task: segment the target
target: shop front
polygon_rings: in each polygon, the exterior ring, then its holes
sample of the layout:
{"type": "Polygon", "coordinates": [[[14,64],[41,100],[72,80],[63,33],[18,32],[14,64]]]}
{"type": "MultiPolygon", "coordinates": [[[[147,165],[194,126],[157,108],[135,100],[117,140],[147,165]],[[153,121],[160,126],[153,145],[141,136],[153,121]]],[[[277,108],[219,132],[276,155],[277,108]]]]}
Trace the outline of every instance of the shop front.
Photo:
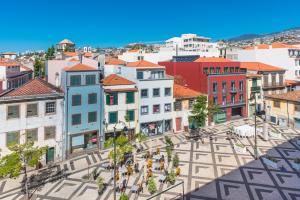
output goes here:
{"type": "MultiPolygon", "coordinates": [[[[127,135],[129,140],[133,140],[135,136],[135,128],[130,128],[129,130],[128,128],[128,133],[125,133],[129,135],[127,135]]],[[[113,137],[114,133],[112,129],[111,131],[107,131],[105,134],[105,140],[106,140],[113,137]]],[[[125,130],[116,130],[116,137],[119,137],[122,133],[125,134],[124,131],[125,130]]]]}
{"type": "Polygon", "coordinates": [[[158,121],[146,123],[141,123],[140,126],[141,132],[146,135],[151,136],[159,135],[172,130],[172,119],[170,119],[166,120],[158,121]]]}
{"type": "Polygon", "coordinates": [[[70,139],[71,153],[75,153],[90,149],[97,148],[98,146],[98,139],[99,139],[97,131],[93,131],[89,132],[83,133],[71,135],[70,139]]]}

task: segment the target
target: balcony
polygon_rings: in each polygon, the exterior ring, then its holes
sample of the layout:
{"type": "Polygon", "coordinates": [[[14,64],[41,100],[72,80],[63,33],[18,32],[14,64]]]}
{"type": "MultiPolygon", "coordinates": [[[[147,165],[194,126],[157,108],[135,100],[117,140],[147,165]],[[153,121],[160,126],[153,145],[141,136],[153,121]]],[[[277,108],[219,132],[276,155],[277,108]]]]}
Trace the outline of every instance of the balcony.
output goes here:
{"type": "Polygon", "coordinates": [[[279,88],[283,88],[286,86],[282,83],[271,83],[273,84],[269,83],[267,84],[265,84],[261,87],[264,89],[268,89],[279,88]]]}
{"type": "Polygon", "coordinates": [[[261,87],[259,86],[255,86],[251,87],[251,92],[254,93],[259,93],[261,89],[261,87]]]}
{"type": "Polygon", "coordinates": [[[236,88],[231,88],[230,91],[230,93],[237,93],[237,92],[236,88]]]}
{"type": "Polygon", "coordinates": [[[238,101],[228,102],[222,102],[222,105],[219,106],[224,108],[225,107],[229,107],[236,106],[245,105],[246,103],[243,99],[242,101],[238,101]]]}

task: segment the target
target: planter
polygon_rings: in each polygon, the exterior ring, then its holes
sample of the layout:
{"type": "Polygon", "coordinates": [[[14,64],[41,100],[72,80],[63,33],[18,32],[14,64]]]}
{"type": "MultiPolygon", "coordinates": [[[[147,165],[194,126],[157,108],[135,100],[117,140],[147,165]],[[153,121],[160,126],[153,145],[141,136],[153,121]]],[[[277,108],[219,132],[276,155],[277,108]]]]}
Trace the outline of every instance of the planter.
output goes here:
{"type": "Polygon", "coordinates": [[[239,153],[246,153],[246,147],[245,146],[237,145],[239,144],[234,144],[234,150],[239,153]]]}
{"type": "Polygon", "coordinates": [[[267,165],[275,169],[279,169],[278,168],[277,162],[275,162],[265,157],[262,157],[263,162],[267,165]]]}
{"type": "Polygon", "coordinates": [[[292,168],[296,170],[297,171],[299,171],[300,169],[300,163],[296,163],[293,161],[292,163],[291,161],[292,167],[292,168]]]}

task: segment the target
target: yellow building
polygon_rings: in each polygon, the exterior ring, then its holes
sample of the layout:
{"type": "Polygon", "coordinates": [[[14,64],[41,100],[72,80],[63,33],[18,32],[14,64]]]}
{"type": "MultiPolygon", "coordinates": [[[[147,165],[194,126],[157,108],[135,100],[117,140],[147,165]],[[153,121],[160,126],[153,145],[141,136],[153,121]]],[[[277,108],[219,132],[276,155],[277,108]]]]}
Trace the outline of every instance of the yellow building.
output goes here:
{"type": "Polygon", "coordinates": [[[267,106],[266,112],[267,120],[275,124],[282,126],[286,126],[295,128],[300,129],[300,91],[292,91],[287,93],[277,94],[265,95],[266,100],[266,108],[267,106]]]}

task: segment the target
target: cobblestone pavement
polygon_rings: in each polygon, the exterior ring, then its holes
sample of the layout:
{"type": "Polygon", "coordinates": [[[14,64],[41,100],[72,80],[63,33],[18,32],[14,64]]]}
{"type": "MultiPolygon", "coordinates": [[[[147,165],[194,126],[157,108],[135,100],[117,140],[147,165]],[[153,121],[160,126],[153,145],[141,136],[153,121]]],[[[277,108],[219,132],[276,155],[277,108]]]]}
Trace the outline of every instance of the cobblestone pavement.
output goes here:
{"type": "MultiPolygon", "coordinates": [[[[293,129],[270,126],[270,128],[281,133],[282,139],[271,139],[264,141],[259,135],[258,140],[258,148],[261,154],[268,154],[279,160],[278,165],[285,169],[274,169],[267,166],[262,160],[261,156],[257,161],[252,157],[254,138],[240,138],[232,137],[226,134],[230,127],[245,124],[253,125],[253,121],[249,120],[235,120],[227,123],[206,128],[213,136],[202,141],[186,140],[184,134],[172,134],[172,140],[176,144],[174,150],[179,156],[180,160],[181,174],[177,179],[178,183],[181,179],[184,183],[185,199],[201,199],[210,200],[221,199],[244,200],[270,200],[295,200],[300,199],[300,173],[293,169],[291,164],[293,158],[300,157],[300,146],[297,146],[295,139],[300,137],[300,133],[293,129]],[[240,153],[233,149],[233,144],[237,142],[244,144],[248,152],[240,153]]],[[[93,153],[72,159],[65,163],[60,164],[58,168],[68,168],[71,174],[67,178],[47,183],[39,188],[35,193],[38,195],[37,199],[49,199],[53,200],[80,199],[88,200],[97,199],[113,199],[113,183],[111,179],[112,172],[101,168],[102,164],[107,161],[108,151],[100,151],[102,152],[93,153]],[[88,173],[87,166],[90,166],[90,173],[95,167],[109,185],[103,194],[100,197],[97,192],[97,188],[95,182],[86,182],[82,181],[82,176],[88,173]]],[[[20,199],[22,195],[19,187],[21,178],[13,180],[2,180],[0,183],[0,199],[20,199]]],[[[129,178],[128,186],[126,192],[130,197],[130,199],[148,199],[150,196],[145,186],[143,192],[139,195],[130,192],[130,188],[137,183],[142,177],[142,169],[139,173],[135,174],[129,178]]],[[[153,199],[174,199],[179,198],[182,193],[182,186],[180,185],[153,199]]],[[[152,147],[154,148],[164,146],[163,136],[155,139],[152,143],[148,141],[142,145],[146,148],[152,147]]],[[[158,178],[161,172],[155,170],[154,175],[159,192],[169,187],[167,183],[159,183],[158,178]]],[[[134,158],[141,163],[140,168],[144,161],[140,154],[134,158]]],[[[262,122],[258,122],[258,126],[262,126],[262,122]]]]}

